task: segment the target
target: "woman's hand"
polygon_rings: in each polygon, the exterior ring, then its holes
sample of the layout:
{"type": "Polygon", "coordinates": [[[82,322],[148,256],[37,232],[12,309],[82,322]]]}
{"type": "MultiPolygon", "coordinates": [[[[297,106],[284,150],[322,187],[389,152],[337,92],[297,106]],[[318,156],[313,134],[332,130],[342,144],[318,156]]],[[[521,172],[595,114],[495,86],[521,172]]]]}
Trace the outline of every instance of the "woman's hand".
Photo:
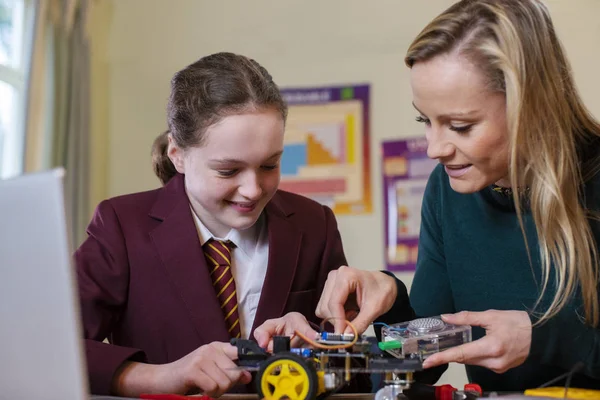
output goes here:
{"type": "Polygon", "coordinates": [[[444,322],[457,325],[464,325],[479,326],[486,329],[486,335],[478,340],[458,346],[430,356],[423,363],[424,369],[451,362],[481,366],[489,369],[497,373],[502,373],[523,363],[528,356],[531,348],[532,327],[529,315],[524,311],[510,311],[488,310],[481,312],[471,312],[465,311],[454,314],[442,315],[444,322]]]}
{"type": "Polygon", "coordinates": [[[294,334],[296,331],[313,340],[316,340],[317,333],[310,325],[305,317],[301,314],[297,312],[290,312],[282,317],[265,321],[262,325],[255,329],[254,336],[259,346],[267,349],[272,352],[273,344],[272,336],[292,336],[291,347],[300,347],[302,344],[302,339],[294,334]]]}
{"type": "Polygon", "coordinates": [[[378,271],[366,271],[345,266],[330,272],[316,310],[316,316],[325,319],[330,319],[337,333],[351,333],[351,329],[347,325],[344,320],[350,320],[360,335],[363,333],[376,318],[390,310],[393,305],[397,295],[397,286],[393,277],[378,271]]]}
{"type": "Polygon", "coordinates": [[[130,397],[137,397],[142,393],[161,393],[184,394],[197,390],[211,397],[217,397],[221,395],[237,383],[248,384],[251,380],[250,372],[240,370],[234,362],[237,358],[237,348],[227,343],[214,342],[209,344],[202,346],[186,356],[172,363],[160,365],[155,365],[132,362],[126,363],[115,375],[113,382],[113,392],[119,396],[130,397]]]}

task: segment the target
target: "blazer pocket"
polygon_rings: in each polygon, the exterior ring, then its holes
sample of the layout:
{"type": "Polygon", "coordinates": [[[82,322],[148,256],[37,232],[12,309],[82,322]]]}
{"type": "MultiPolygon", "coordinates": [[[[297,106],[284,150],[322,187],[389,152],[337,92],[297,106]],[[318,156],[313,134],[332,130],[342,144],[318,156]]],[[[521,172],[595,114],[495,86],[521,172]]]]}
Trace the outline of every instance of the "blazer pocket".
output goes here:
{"type": "Polygon", "coordinates": [[[297,291],[289,293],[285,309],[285,313],[294,312],[298,312],[302,314],[309,319],[314,317],[317,299],[315,298],[316,294],[316,289],[311,290],[297,291]]]}

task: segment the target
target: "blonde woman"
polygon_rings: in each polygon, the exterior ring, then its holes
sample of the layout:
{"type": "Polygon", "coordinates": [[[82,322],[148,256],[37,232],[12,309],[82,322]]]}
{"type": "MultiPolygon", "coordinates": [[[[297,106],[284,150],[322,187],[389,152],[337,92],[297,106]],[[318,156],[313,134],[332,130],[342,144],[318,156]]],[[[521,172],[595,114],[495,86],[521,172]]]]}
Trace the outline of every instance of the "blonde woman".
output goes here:
{"type": "MultiPolygon", "coordinates": [[[[409,66],[417,120],[423,123],[428,143],[428,156],[441,162],[431,176],[424,198],[418,265],[410,293],[410,304],[418,316],[445,315],[447,323],[474,325],[474,342],[429,357],[425,363],[426,368],[450,362],[466,363],[469,378],[487,390],[519,390],[536,387],[579,365],[570,385],[581,387],[600,387],[600,347],[598,295],[598,243],[600,227],[593,214],[600,208],[600,127],[582,103],[546,7],[538,0],[464,0],[452,6],[424,28],[408,49],[405,63],[409,66]]],[[[331,272],[316,312],[320,317],[342,317],[353,308],[348,295],[360,311],[354,321],[361,331],[383,312],[387,321],[400,322],[399,314],[408,308],[404,284],[383,273],[344,268],[331,272]]]]}

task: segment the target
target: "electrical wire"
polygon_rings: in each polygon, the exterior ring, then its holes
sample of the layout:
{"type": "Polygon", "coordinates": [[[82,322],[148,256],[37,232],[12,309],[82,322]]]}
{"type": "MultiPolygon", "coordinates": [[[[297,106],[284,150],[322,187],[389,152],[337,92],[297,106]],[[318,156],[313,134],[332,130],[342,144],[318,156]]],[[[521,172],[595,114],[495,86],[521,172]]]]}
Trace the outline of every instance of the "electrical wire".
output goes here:
{"type": "Polygon", "coordinates": [[[573,375],[584,367],[584,363],[582,362],[577,362],[571,369],[567,377],[565,384],[565,388],[563,397],[566,399],[568,390],[571,383],[572,377],[573,375]]]}
{"type": "Polygon", "coordinates": [[[402,332],[407,330],[407,328],[403,327],[395,327],[382,322],[373,322],[372,325],[374,326],[381,325],[386,328],[390,331],[402,332]]]}
{"type": "Polygon", "coordinates": [[[583,362],[577,362],[569,371],[543,384],[537,388],[544,388],[552,385],[557,383],[566,378],[565,387],[564,398],[566,398],[569,386],[571,382],[572,376],[580,370],[585,366],[583,362]]]}
{"type": "MultiPolygon", "coordinates": [[[[358,341],[359,335],[356,329],[353,324],[349,321],[344,319],[344,322],[350,327],[354,334],[353,340],[349,342],[344,344],[330,345],[319,343],[309,338],[303,334],[298,331],[295,331],[295,336],[302,338],[306,342],[312,346],[316,348],[327,350],[345,349],[353,346],[358,341]]],[[[324,332],[324,323],[337,318],[329,318],[322,321],[320,328],[324,332]]]]}

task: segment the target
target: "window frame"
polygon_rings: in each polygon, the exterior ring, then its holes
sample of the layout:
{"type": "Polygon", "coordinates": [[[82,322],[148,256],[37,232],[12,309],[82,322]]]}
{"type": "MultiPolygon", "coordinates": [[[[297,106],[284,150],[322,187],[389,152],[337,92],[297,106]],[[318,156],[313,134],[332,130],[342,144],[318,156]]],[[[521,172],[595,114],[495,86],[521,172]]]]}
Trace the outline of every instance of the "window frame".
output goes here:
{"type": "Polygon", "coordinates": [[[32,52],[33,52],[33,40],[35,32],[35,22],[37,1],[31,0],[17,0],[23,4],[23,11],[18,22],[13,24],[21,27],[21,36],[18,42],[20,46],[17,50],[17,66],[7,63],[0,63],[0,81],[11,87],[15,95],[14,104],[10,105],[13,110],[13,123],[8,127],[9,132],[4,138],[0,137],[0,179],[18,175],[24,172],[25,162],[26,122],[25,124],[28,96],[28,81],[30,77],[32,52]]]}

